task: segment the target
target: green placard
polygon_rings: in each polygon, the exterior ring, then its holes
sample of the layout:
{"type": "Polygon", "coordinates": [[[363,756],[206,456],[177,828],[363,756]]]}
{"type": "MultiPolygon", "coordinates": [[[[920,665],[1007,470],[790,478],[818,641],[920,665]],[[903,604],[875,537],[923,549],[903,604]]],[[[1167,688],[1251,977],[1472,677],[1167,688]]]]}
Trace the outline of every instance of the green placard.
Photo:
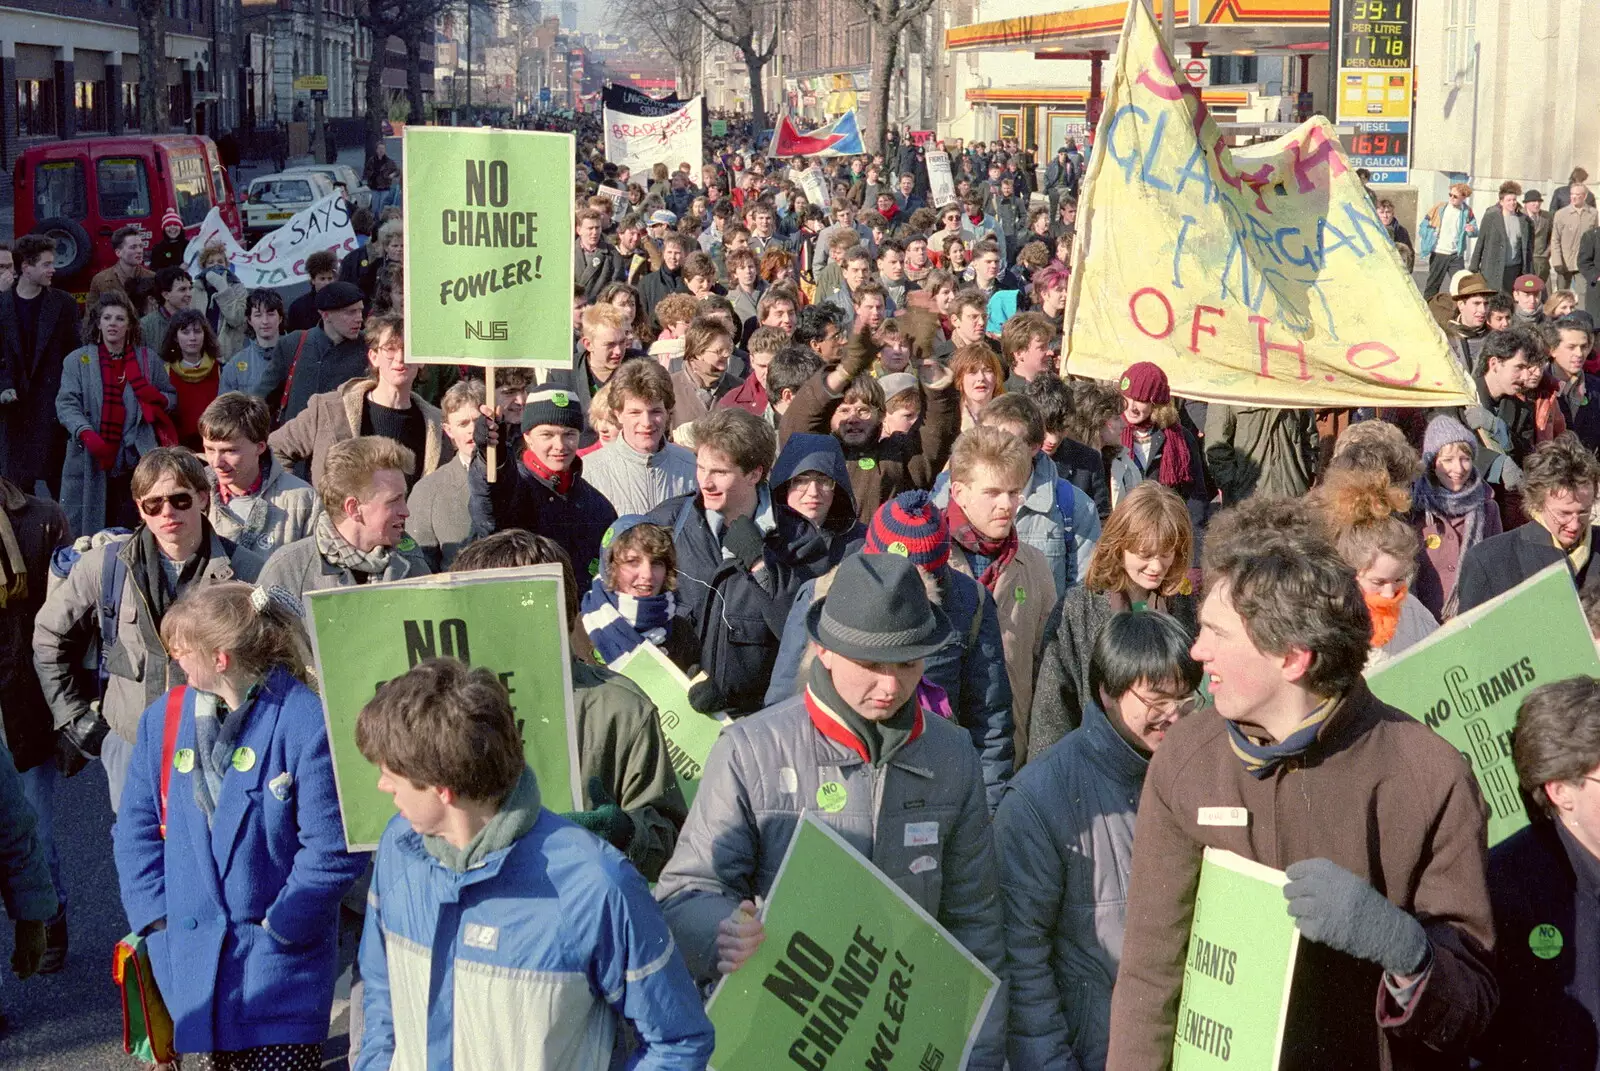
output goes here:
{"type": "Polygon", "coordinates": [[[1459,750],[1471,766],[1490,811],[1487,841],[1491,847],[1530,824],[1511,753],[1511,735],[1522,698],[1535,687],[1581,675],[1600,675],[1600,662],[1566,564],[1558,562],[1502,595],[1454,619],[1422,642],[1369,674],[1369,686],[1379,698],[1429,725],[1459,750]]]}
{"type": "Polygon", "coordinates": [[[727,120],[713,119],[710,122],[710,132],[713,136],[722,137],[727,135],[728,131],[727,120]]]}
{"type": "Polygon", "coordinates": [[[578,756],[560,566],[544,566],[452,574],[312,592],[305,597],[347,845],[351,851],[374,849],[394,811],[391,798],[377,788],[377,771],[355,748],[355,720],[378,686],[426,658],[445,655],[494,670],[506,685],[522,732],[528,764],[537,777],[544,804],[552,810],[580,809],[578,756]]]}
{"type": "Polygon", "coordinates": [[[404,247],[405,321],[408,361],[422,363],[571,367],[571,342],[574,140],[566,134],[501,130],[407,126],[403,144],[403,182],[407,228],[404,247]]]}
{"type": "Polygon", "coordinates": [[[892,1071],[963,1067],[998,986],[998,979],[908,896],[828,827],[809,814],[804,815],[788,848],[764,909],[765,942],[737,973],[724,978],[706,1008],[717,1033],[711,1071],[763,1071],[783,1067],[871,1068],[892,1071]]]}
{"type": "Polygon", "coordinates": [[[607,667],[628,677],[644,691],[655,704],[666,741],[667,750],[686,803],[691,805],[703,774],[704,763],[722,728],[722,722],[693,709],[686,697],[691,681],[652,643],[643,643],[607,667]]]}
{"type": "Polygon", "coordinates": [[[1283,873],[1224,850],[1206,848],[1196,892],[1173,1054],[1173,1071],[1244,1068],[1274,1071],[1278,1067],[1299,937],[1281,888],[1288,882],[1283,873]]]}

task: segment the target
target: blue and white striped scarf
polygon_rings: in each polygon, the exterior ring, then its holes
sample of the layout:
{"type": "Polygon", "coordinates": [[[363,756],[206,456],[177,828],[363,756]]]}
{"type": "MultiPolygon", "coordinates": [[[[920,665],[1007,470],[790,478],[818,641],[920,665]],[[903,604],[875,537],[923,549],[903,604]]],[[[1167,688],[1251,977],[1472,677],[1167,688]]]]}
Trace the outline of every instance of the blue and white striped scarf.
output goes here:
{"type": "Polygon", "coordinates": [[[666,641],[670,623],[675,611],[675,596],[672,592],[641,598],[615,593],[607,589],[602,578],[597,577],[582,598],[580,606],[583,624],[601,661],[609,665],[644,642],[660,645],[666,641]]]}

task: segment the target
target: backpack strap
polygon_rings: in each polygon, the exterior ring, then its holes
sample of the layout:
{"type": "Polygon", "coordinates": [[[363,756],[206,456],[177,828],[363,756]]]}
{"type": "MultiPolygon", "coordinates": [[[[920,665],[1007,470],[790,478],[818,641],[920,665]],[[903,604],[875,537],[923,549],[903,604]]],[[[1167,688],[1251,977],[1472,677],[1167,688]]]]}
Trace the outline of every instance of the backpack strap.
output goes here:
{"type": "Polygon", "coordinates": [[[103,690],[108,676],[106,666],[111,652],[117,644],[119,631],[119,614],[123,588],[127,575],[127,567],[119,552],[123,544],[119,542],[105,543],[105,559],[102,564],[100,597],[98,606],[100,639],[100,682],[103,690]]]}
{"type": "Polygon", "coordinates": [[[289,368],[286,374],[281,396],[280,411],[282,406],[286,406],[290,399],[293,381],[310,329],[302,330],[302,332],[289,368]]]}
{"type": "Polygon", "coordinates": [[[187,690],[187,685],[178,685],[167,692],[164,714],[162,755],[159,796],[160,818],[159,830],[163,840],[167,835],[168,793],[175,759],[177,737],[187,690]]]}

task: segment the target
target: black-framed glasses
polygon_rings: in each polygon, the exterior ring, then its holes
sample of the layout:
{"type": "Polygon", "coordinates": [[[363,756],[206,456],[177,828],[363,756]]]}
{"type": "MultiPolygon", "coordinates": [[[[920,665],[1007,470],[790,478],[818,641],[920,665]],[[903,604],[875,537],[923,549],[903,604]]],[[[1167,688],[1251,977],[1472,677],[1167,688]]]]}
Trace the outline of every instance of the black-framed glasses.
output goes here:
{"type": "Polygon", "coordinates": [[[159,515],[162,511],[164,505],[170,503],[176,512],[185,512],[192,508],[195,502],[194,495],[189,492],[178,492],[167,495],[155,495],[146,497],[138,501],[138,506],[142,514],[151,517],[159,515]]]}

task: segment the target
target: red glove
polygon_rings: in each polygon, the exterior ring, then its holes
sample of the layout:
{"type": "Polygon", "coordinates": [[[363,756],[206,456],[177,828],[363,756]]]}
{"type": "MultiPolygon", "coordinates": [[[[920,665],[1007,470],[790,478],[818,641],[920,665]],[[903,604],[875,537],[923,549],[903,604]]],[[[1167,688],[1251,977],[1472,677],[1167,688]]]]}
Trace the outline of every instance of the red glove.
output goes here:
{"type": "Polygon", "coordinates": [[[114,466],[118,452],[95,431],[87,428],[80,432],[80,441],[102,471],[108,471],[114,466]]]}
{"type": "Polygon", "coordinates": [[[161,417],[165,415],[166,409],[164,401],[153,403],[141,401],[140,405],[142,417],[145,424],[156,427],[161,417]]]}

